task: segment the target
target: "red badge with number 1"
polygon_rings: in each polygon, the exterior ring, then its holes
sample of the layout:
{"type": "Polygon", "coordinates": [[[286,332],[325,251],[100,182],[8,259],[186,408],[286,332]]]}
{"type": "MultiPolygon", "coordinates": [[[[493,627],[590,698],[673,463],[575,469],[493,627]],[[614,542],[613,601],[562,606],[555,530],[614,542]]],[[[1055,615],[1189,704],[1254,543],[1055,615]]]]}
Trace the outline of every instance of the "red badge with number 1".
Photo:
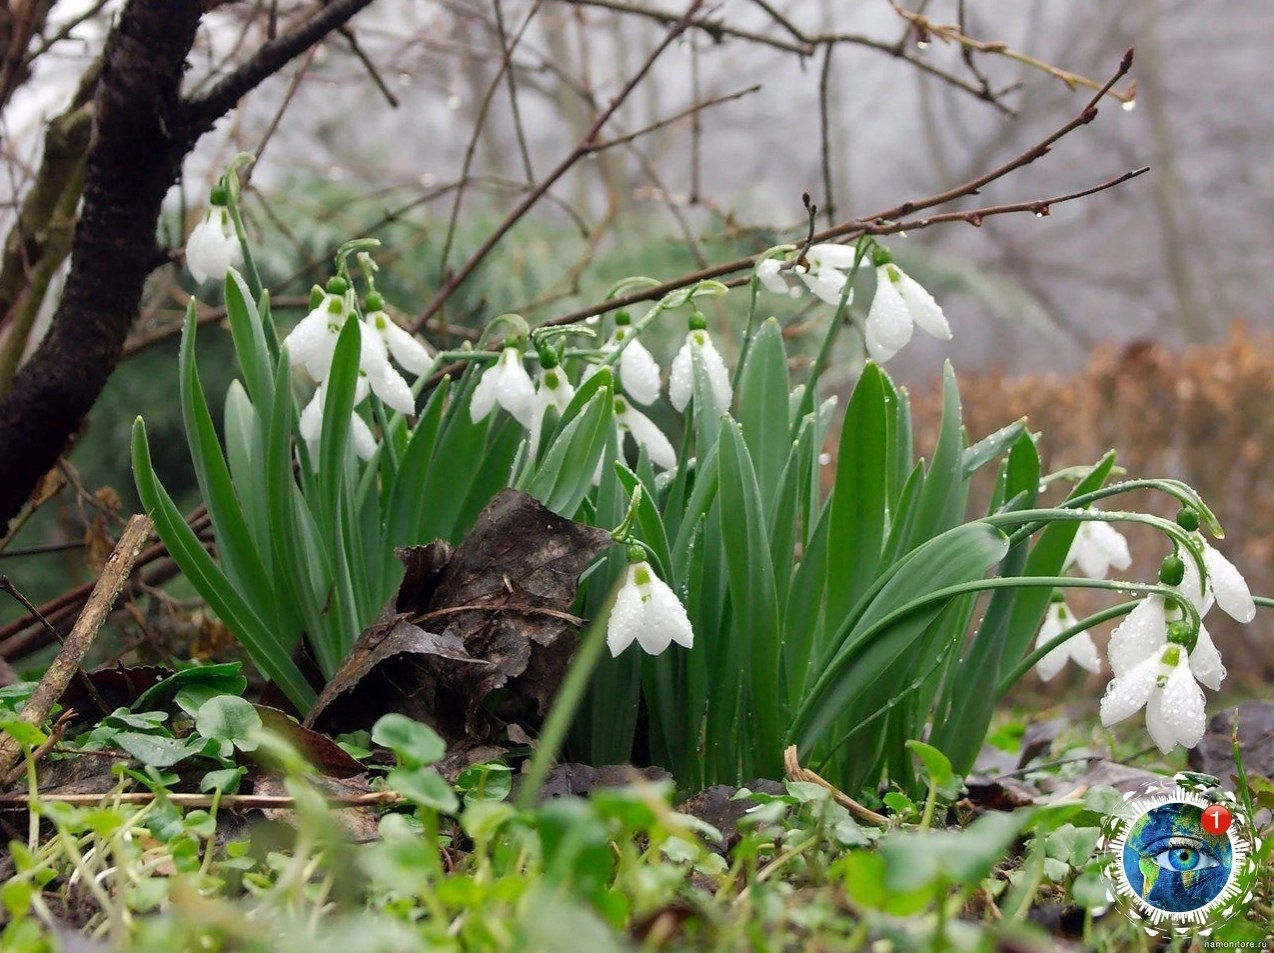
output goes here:
{"type": "Polygon", "coordinates": [[[1211,835],[1218,836],[1224,834],[1230,827],[1232,823],[1232,817],[1230,811],[1223,805],[1214,802],[1202,811],[1201,824],[1205,832],[1211,835]]]}

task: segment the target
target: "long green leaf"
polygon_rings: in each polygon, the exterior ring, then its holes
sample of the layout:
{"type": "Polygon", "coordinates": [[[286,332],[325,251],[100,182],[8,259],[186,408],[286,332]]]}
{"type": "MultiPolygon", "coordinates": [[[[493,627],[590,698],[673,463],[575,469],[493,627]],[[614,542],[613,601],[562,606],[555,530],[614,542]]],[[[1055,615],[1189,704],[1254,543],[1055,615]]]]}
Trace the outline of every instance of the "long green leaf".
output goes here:
{"type": "Polygon", "coordinates": [[[245,647],[253,661],[267,677],[274,681],[300,711],[307,711],[316,699],[316,694],[289,655],[289,650],[253,610],[214,562],[185,521],[154,473],[144,422],[139,417],[134,425],[132,450],[134,475],[139,495],[158,532],[178,566],[209,605],[226,623],[245,647]]]}

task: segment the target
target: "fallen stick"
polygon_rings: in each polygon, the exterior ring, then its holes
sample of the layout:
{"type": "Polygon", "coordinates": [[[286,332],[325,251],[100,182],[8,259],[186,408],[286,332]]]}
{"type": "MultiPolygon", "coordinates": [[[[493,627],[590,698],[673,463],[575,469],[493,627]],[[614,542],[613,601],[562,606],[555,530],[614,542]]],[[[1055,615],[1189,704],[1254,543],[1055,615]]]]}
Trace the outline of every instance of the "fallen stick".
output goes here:
{"type": "MultiPolygon", "coordinates": [[[[54,660],[19,714],[21,720],[38,728],[43,724],[52,708],[79,670],[100,628],[116,601],[152,529],[151,521],[145,515],[134,515],[129,521],[101,574],[82,612],[54,660]]],[[[0,739],[0,776],[7,776],[22,754],[21,747],[11,735],[5,733],[0,739]]]]}
{"type": "Polygon", "coordinates": [[[785,773],[790,780],[812,783],[828,790],[835,802],[848,810],[859,819],[877,826],[888,826],[890,822],[888,818],[859,803],[814,772],[799,765],[797,746],[791,745],[784,752],[785,773]]]}

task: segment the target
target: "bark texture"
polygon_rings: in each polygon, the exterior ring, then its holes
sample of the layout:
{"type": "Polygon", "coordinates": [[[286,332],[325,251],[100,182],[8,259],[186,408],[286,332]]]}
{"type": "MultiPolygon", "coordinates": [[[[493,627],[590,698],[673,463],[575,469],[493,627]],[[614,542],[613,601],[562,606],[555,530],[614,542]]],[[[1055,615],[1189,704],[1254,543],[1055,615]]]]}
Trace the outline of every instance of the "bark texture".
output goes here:
{"type": "Polygon", "coordinates": [[[6,525],[20,511],[33,486],[54,463],[98,395],[119,359],[126,334],[137,311],[144,281],[158,258],[155,232],[162,201],[192,143],[180,90],[184,67],[204,7],[200,0],[134,0],[125,9],[109,39],[95,99],[95,120],[86,168],[82,213],[75,232],[70,271],[48,335],[15,377],[0,407],[0,524],[6,525]]]}

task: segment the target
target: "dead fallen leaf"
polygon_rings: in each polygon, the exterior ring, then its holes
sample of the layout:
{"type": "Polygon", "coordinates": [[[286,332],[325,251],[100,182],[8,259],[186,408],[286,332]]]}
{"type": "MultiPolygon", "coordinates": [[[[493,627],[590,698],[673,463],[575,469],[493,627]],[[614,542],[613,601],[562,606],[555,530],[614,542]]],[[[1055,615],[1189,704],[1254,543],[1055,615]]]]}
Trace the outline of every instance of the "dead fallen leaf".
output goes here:
{"type": "Polygon", "coordinates": [[[383,713],[398,712],[433,726],[453,749],[497,743],[506,723],[538,726],[556,692],[577,643],[573,633],[581,621],[570,614],[580,574],[612,540],[606,532],[559,517],[525,493],[506,488],[481,513],[468,537],[453,551],[443,542],[399,551],[407,572],[392,606],[360,638],[350,657],[325,688],[304,724],[333,733],[370,727],[383,713]]]}
{"type": "Polygon", "coordinates": [[[354,777],[367,771],[365,766],[349,754],[330,738],[303,726],[282,711],[262,705],[254,705],[255,709],[262,719],[263,726],[290,741],[316,772],[327,777],[340,778],[354,777]]]}

